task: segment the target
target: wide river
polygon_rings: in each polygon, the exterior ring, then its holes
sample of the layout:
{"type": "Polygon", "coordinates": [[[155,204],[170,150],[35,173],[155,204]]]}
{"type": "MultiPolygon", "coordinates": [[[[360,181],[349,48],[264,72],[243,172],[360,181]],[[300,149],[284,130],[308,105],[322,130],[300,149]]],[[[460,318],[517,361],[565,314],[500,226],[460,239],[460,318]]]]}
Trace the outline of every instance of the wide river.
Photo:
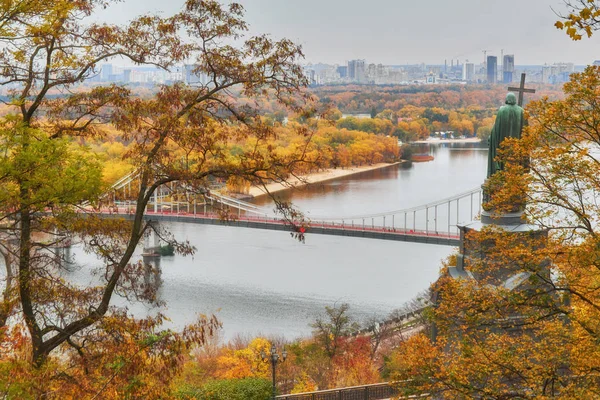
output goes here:
{"type": "MultiPolygon", "coordinates": [[[[363,321],[372,317],[382,318],[421,292],[437,279],[442,260],[456,250],[451,247],[380,240],[308,234],[305,244],[297,242],[284,232],[178,223],[169,226],[178,239],[189,241],[198,248],[194,257],[162,257],[162,281],[158,296],[168,304],[162,311],[170,317],[172,326],[179,327],[194,320],[196,314],[215,314],[223,323],[225,340],[238,335],[277,335],[291,339],[310,334],[310,321],[324,312],[324,307],[348,302],[354,317],[363,321]]],[[[407,169],[396,167],[373,171],[311,186],[302,190],[282,193],[308,214],[335,216],[354,215],[402,209],[436,201],[478,187],[485,179],[487,151],[476,144],[454,144],[419,145],[418,153],[430,152],[435,158],[433,162],[415,164],[407,169]]],[[[129,309],[137,315],[155,312],[154,308],[140,304],[130,304],[129,309]]],[[[73,268],[71,278],[81,282],[89,280],[89,272],[81,268],[73,268]]],[[[77,260],[89,266],[90,258],[75,246],[74,251],[77,260]]],[[[258,198],[256,203],[265,204],[269,201],[258,198]]],[[[116,303],[123,304],[124,300],[117,298],[116,303]]]]}

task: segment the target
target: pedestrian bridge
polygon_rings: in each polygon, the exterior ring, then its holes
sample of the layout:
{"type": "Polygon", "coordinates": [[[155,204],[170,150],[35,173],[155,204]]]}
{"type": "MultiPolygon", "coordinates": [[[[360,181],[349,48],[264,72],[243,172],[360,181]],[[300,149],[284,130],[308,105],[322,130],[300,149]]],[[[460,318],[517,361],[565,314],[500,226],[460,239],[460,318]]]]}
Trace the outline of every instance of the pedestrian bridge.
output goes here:
{"type": "MultiPolygon", "coordinates": [[[[458,224],[471,221],[481,212],[482,194],[481,188],[476,188],[444,199],[410,208],[386,211],[372,214],[328,217],[311,215],[310,219],[303,220],[301,224],[284,218],[274,210],[221,194],[216,191],[199,191],[182,185],[172,184],[160,187],[152,197],[145,213],[147,219],[159,221],[169,221],[297,232],[312,234],[321,234],[455,246],[459,245],[459,235],[458,224]]],[[[136,178],[133,173],[114,184],[109,207],[102,208],[102,212],[125,216],[132,214],[135,206],[133,200],[132,185],[136,178]]]]}

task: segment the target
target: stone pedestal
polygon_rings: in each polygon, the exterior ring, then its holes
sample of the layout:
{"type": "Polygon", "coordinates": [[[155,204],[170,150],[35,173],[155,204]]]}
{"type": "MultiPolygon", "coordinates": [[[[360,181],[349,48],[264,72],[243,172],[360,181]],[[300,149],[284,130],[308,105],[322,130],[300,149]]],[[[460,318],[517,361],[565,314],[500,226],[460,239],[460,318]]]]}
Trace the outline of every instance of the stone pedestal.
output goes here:
{"type": "Polygon", "coordinates": [[[493,239],[483,242],[471,238],[469,233],[473,231],[480,232],[488,226],[492,226],[512,235],[523,236],[523,239],[532,237],[536,239],[547,237],[547,231],[535,225],[527,224],[523,218],[523,212],[516,212],[496,215],[483,210],[480,221],[472,221],[458,226],[460,233],[460,247],[456,265],[449,268],[449,275],[455,279],[474,279],[479,280],[486,279],[496,285],[502,285],[511,290],[521,285],[532,274],[524,272],[515,273],[514,269],[507,263],[506,268],[495,268],[487,275],[481,272],[474,273],[468,269],[468,260],[480,262],[484,265],[491,254],[500,250],[493,239]]]}
{"type": "MultiPolygon", "coordinates": [[[[525,239],[543,239],[548,236],[548,231],[540,228],[539,226],[528,224],[523,220],[523,212],[516,212],[496,215],[483,211],[481,215],[481,220],[458,225],[460,232],[460,247],[455,266],[448,267],[448,273],[451,278],[459,280],[473,280],[498,287],[503,287],[509,290],[527,291],[533,289],[529,282],[532,272],[523,270],[511,264],[509,260],[498,265],[498,249],[496,241],[492,238],[483,242],[472,237],[469,233],[473,232],[480,232],[490,226],[501,229],[504,234],[516,235],[516,240],[521,236],[525,239]],[[475,272],[469,268],[469,262],[479,262],[484,267],[475,272]],[[494,266],[486,269],[486,260],[494,258],[494,266]]],[[[550,268],[549,263],[543,262],[535,272],[545,274],[550,280],[550,268]]],[[[441,294],[434,291],[432,301],[435,305],[441,300],[441,294]]],[[[431,333],[431,337],[434,342],[438,334],[436,325],[434,322],[431,333]]],[[[543,246],[545,241],[543,240],[537,246],[543,246]]],[[[520,317],[516,312],[513,317],[520,317]]]]}

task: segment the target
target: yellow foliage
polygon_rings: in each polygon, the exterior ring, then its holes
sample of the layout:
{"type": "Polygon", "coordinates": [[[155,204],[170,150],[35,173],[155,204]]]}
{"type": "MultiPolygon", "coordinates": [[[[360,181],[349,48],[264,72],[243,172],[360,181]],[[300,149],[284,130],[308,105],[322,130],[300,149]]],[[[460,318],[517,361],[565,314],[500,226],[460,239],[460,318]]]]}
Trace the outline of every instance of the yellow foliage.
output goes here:
{"type": "Polygon", "coordinates": [[[296,383],[291,391],[292,394],[299,393],[312,392],[317,390],[317,386],[314,381],[310,378],[306,372],[302,372],[301,376],[296,379],[296,383]]]}
{"type": "Polygon", "coordinates": [[[269,341],[259,337],[252,340],[246,348],[238,350],[228,349],[217,359],[218,369],[216,373],[217,377],[224,379],[239,379],[249,377],[259,377],[268,378],[270,373],[270,363],[262,361],[261,353],[263,352],[269,356],[271,345],[269,341]]]}

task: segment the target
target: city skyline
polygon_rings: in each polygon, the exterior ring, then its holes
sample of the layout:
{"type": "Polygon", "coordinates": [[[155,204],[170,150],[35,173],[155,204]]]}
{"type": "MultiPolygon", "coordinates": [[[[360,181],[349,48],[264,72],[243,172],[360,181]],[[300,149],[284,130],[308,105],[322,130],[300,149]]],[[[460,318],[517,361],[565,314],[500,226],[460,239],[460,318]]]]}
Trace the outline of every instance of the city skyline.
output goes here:
{"type": "MultiPolygon", "coordinates": [[[[578,65],[590,64],[600,57],[600,41],[595,36],[575,43],[553,25],[558,18],[552,9],[559,12],[567,10],[562,0],[531,0],[519,3],[518,8],[512,3],[483,0],[458,0],[450,4],[441,0],[432,0],[428,2],[373,0],[366,5],[356,0],[328,1],[306,0],[302,2],[292,2],[273,0],[239,0],[246,10],[245,20],[250,24],[250,34],[268,33],[275,38],[286,37],[302,45],[308,63],[345,64],[348,60],[367,59],[376,64],[393,65],[420,64],[443,64],[444,60],[468,61],[477,64],[484,61],[484,51],[500,59],[501,54],[517,54],[519,65],[540,65],[561,62],[572,62],[578,65]]],[[[119,23],[123,23],[142,13],[152,12],[167,15],[178,11],[185,1],[177,0],[167,3],[156,0],[129,0],[123,3],[114,4],[93,18],[119,23]]]]}
{"type": "MultiPolygon", "coordinates": [[[[541,66],[523,66],[515,65],[515,55],[503,55],[501,64],[496,56],[487,56],[487,64],[462,63],[452,63],[442,65],[432,65],[388,66],[380,64],[367,63],[364,59],[349,60],[346,65],[316,64],[308,64],[304,66],[304,74],[310,85],[319,85],[351,83],[380,85],[397,84],[405,85],[416,84],[509,84],[519,80],[521,73],[527,73],[527,82],[547,84],[565,83],[570,79],[570,75],[583,67],[577,67],[572,63],[559,63],[541,66]]],[[[125,66],[109,63],[100,64],[97,74],[89,80],[94,83],[117,82],[139,84],[167,84],[179,81],[191,84],[201,83],[207,84],[212,80],[203,72],[195,72],[195,64],[182,64],[174,67],[167,71],[156,67],[138,66],[125,66]]]]}

